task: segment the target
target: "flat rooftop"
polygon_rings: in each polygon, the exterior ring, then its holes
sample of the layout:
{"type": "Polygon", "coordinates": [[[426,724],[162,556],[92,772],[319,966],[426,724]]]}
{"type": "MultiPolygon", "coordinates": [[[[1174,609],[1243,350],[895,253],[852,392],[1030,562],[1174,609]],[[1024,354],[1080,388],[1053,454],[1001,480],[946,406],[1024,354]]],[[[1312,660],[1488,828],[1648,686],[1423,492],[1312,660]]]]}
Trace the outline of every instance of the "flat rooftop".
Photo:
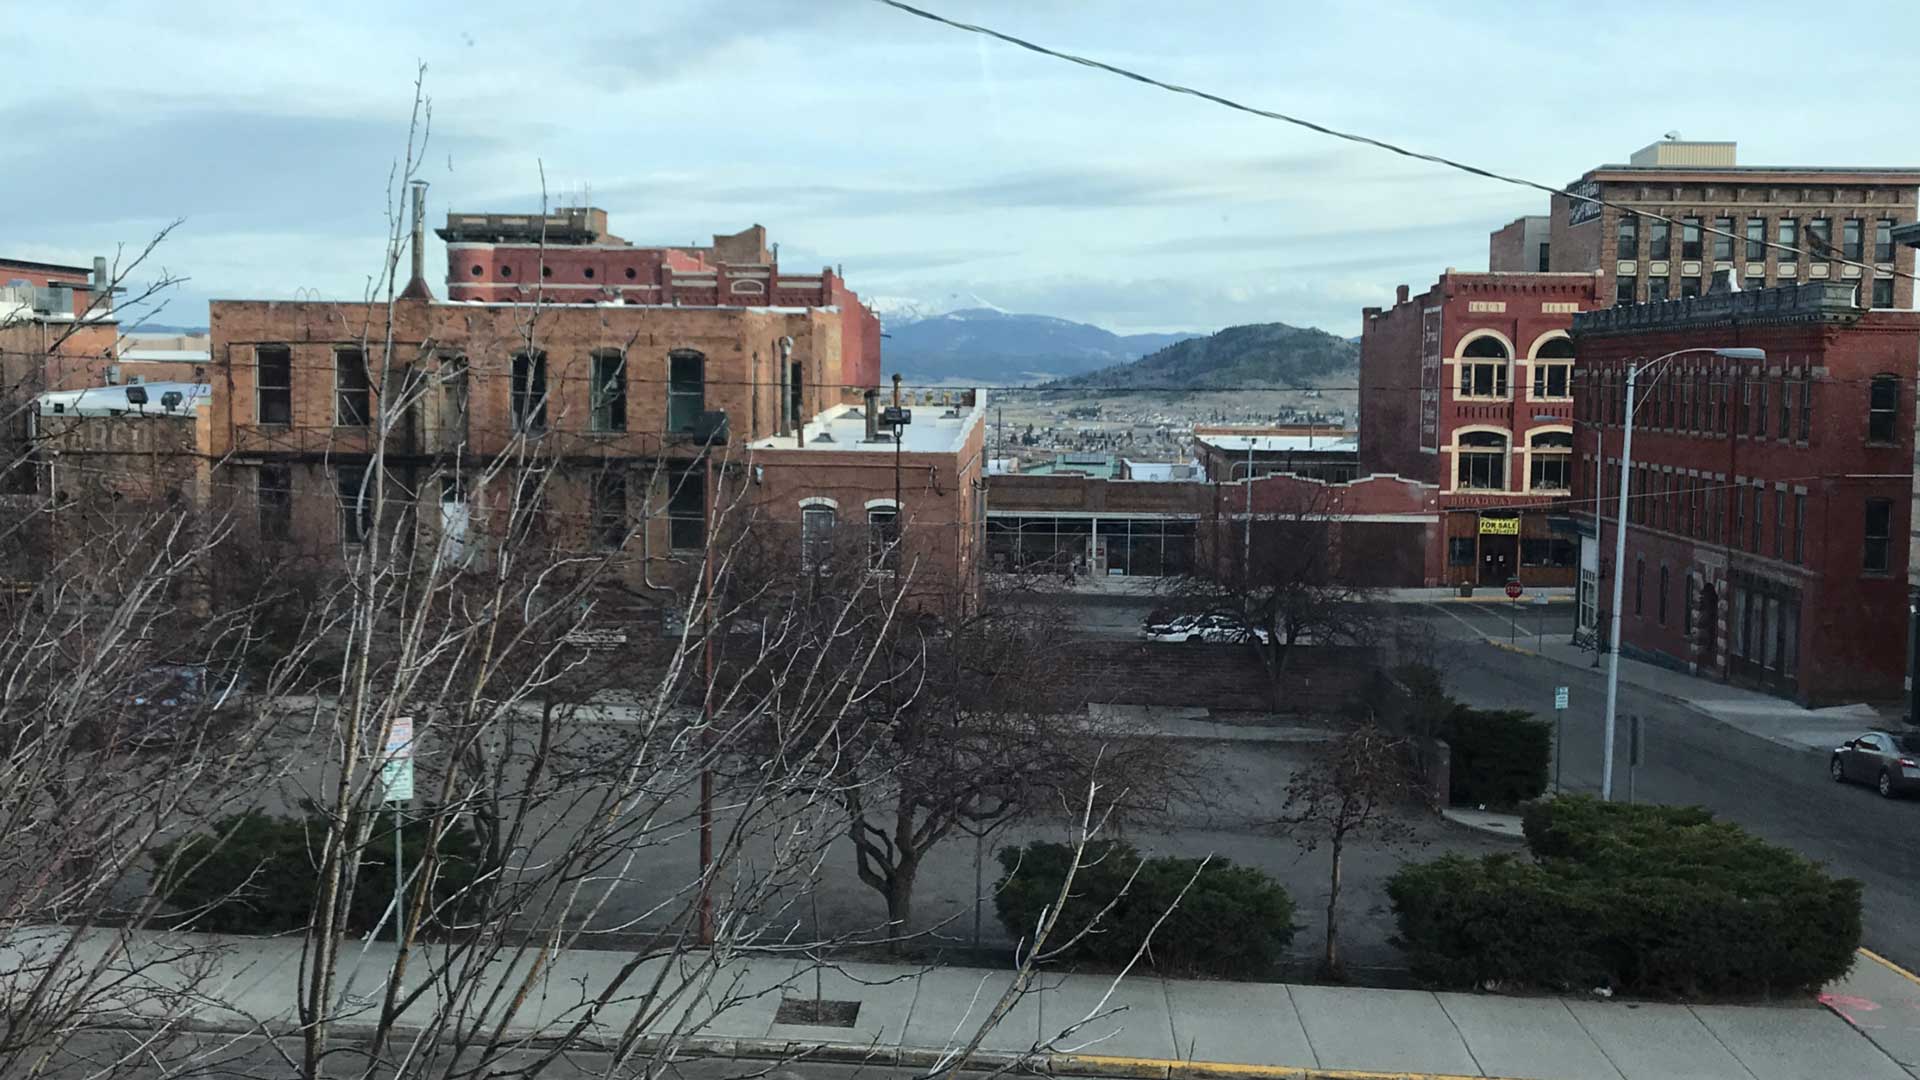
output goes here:
{"type": "MultiPolygon", "coordinates": [[[[985,421],[985,393],[977,391],[946,391],[951,400],[942,405],[936,392],[933,404],[912,400],[904,405],[912,411],[912,421],[904,427],[899,452],[924,454],[955,453],[963,449],[968,433],[985,421]]],[[[758,451],[895,453],[894,433],[882,425],[878,441],[866,441],[866,419],[862,405],[837,405],[808,420],[803,428],[804,444],[796,442],[795,433],[771,436],[750,443],[748,448],[758,451]]],[[[891,397],[883,392],[878,403],[884,411],[891,397]]]]}
{"type": "Polygon", "coordinates": [[[1197,434],[1195,440],[1225,452],[1297,452],[1302,451],[1325,452],[1358,452],[1357,435],[1341,434],[1303,435],[1247,435],[1197,434]]]}

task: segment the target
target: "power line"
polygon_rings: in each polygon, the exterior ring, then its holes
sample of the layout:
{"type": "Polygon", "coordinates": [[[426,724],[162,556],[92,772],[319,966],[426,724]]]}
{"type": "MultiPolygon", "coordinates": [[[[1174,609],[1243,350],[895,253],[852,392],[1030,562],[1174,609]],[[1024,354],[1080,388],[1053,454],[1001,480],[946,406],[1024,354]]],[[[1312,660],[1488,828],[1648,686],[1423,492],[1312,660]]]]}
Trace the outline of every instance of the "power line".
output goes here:
{"type": "MultiPolygon", "coordinates": [[[[1094,58],[1055,49],[986,26],[959,21],[899,0],[876,0],[883,5],[950,28],[992,38],[1027,51],[1093,69],[1171,93],[1194,97],[1229,109],[1303,128],[1309,131],[1484,178],[1675,225],[1684,225],[1682,220],[1524,178],[1506,174],[1441,155],[1419,151],[1370,136],[1342,130],[1297,116],[1254,106],[1211,92],[1170,82],[1094,58]]],[[[1762,240],[1769,249],[1811,254],[1828,261],[1877,271],[1877,265],[1820,254],[1809,249],[1762,240]]],[[[1730,231],[1696,224],[1706,234],[1740,240],[1745,238],[1730,231]]],[[[1913,280],[1914,273],[1895,269],[1893,275],[1913,280]]]]}

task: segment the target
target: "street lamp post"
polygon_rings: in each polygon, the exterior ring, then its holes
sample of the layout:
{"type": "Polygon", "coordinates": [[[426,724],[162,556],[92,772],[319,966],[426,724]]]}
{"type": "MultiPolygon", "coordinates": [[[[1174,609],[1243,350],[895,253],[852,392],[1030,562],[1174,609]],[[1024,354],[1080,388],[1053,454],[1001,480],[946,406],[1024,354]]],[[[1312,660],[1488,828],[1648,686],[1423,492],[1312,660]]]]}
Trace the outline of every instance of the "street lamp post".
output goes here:
{"type": "MultiPolygon", "coordinates": [[[[1602,801],[1611,801],[1616,727],[1621,628],[1629,491],[1637,377],[1642,369],[1656,369],[1682,355],[1705,353],[1737,360],[1765,360],[1765,351],[1757,348],[1694,347],[1670,352],[1644,365],[1629,364],[1625,388],[1625,402],[1616,533],[1610,625],[1610,647],[1604,728],[1604,749],[1602,775],[1602,801]]],[[[1665,373],[1662,369],[1654,372],[1654,379],[1665,373]]],[[[1596,530],[1598,526],[1598,502],[1596,498],[1596,530]]]]}

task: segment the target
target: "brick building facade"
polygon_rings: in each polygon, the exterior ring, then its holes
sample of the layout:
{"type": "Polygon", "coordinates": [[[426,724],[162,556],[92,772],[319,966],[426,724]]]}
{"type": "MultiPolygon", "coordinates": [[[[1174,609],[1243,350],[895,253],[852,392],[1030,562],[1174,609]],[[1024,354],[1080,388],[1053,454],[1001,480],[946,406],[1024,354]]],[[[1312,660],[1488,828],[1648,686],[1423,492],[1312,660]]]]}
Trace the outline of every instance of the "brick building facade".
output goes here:
{"type": "Polygon", "coordinates": [[[92,385],[94,373],[104,370],[116,357],[120,331],[113,307],[105,259],[96,259],[93,269],[11,259],[0,259],[0,493],[32,494],[40,472],[33,465],[29,429],[30,401],[47,390],[92,385]]]}
{"type": "Polygon", "coordinates": [[[1512,577],[1529,586],[1573,585],[1576,540],[1564,510],[1570,484],[1576,358],[1569,332],[1575,314],[1603,304],[1602,279],[1594,274],[1466,272],[1448,271],[1426,292],[1416,297],[1403,285],[1392,308],[1365,308],[1361,349],[1359,460],[1361,473],[1392,474],[1437,487],[1445,524],[1445,563],[1440,578],[1446,585],[1501,587],[1512,577]]]}
{"type": "Polygon", "coordinates": [[[1604,634],[1613,573],[1623,573],[1622,651],[1813,703],[1897,698],[1906,662],[1908,534],[1914,454],[1913,382],[1920,367],[1920,314],[1859,307],[1855,283],[1832,281],[1590,312],[1575,318],[1574,337],[1580,356],[1574,504],[1582,527],[1580,626],[1604,634]],[[1612,566],[1627,366],[1695,349],[1643,374],[1636,413],[1625,566],[1612,566]],[[1583,507],[1595,492],[1596,439],[1600,445],[1602,528],[1583,507]],[[1765,361],[1741,361],[1710,354],[1716,348],[1762,348],[1765,361]]]}
{"type": "Polygon", "coordinates": [[[1443,534],[1438,493],[1433,486],[1393,476],[1374,476],[1337,484],[1279,472],[1230,482],[1112,480],[1087,476],[1004,474],[989,478],[985,547],[991,570],[1073,574],[1074,578],[1167,577],[1204,570],[1214,558],[1235,558],[1240,549],[1239,524],[1251,517],[1324,520],[1334,571],[1343,582],[1362,587],[1419,587],[1439,584],[1443,571],[1443,534]]]}
{"type": "Polygon", "coordinates": [[[876,386],[880,379],[880,324],[874,315],[831,267],[815,273],[783,273],[764,226],[755,225],[732,235],[714,235],[710,246],[638,246],[610,233],[606,211],[589,207],[566,207],[545,215],[450,213],[438,234],[447,243],[449,300],[486,302],[611,303],[648,306],[833,308],[843,316],[842,362],[849,385],[857,389],[876,386]]]}
{"type": "Polygon", "coordinates": [[[1567,186],[1569,192],[1607,201],[1604,206],[1559,195],[1551,197],[1550,264],[1555,272],[1600,272],[1608,278],[1608,301],[1623,304],[1681,298],[1705,293],[1716,272],[1731,272],[1747,289],[1834,279],[1860,284],[1862,307],[1912,309],[1914,254],[1892,242],[1892,230],[1916,220],[1920,169],[1739,166],[1733,143],[1656,143],[1634,154],[1630,163],[1598,166],[1567,186]],[[1643,217],[1642,213],[1657,213],[1669,221],[1643,217]]]}

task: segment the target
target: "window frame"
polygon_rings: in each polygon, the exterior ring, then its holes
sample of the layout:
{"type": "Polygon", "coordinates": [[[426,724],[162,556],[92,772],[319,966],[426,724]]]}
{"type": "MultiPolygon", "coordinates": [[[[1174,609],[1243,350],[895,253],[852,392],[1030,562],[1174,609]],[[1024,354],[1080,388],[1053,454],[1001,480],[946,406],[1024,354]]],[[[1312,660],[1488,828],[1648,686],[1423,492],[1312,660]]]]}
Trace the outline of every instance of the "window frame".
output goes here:
{"type": "Polygon", "coordinates": [[[866,506],[867,542],[867,568],[874,573],[894,573],[898,571],[900,559],[901,535],[899,506],[888,501],[866,506]]]}
{"type": "Polygon", "coordinates": [[[1662,219],[1648,219],[1648,261],[1671,261],[1671,223],[1662,219]]]}
{"type": "Polygon", "coordinates": [[[1458,491],[1489,491],[1500,492],[1509,490],[1513,441],[1510,434],[1482,430],[1461,432],[1455,437],[1454,489],[1458,491]],[[1469,443],[1465,440],[1477,437],[1499,439],[1501,444],[1497,450],[1484,442],[1469,443]],[[1498,486],[1489,486],[1475,482],[1483,472],[1498,479],[1498,486]]]}
{"type": "Polygon", "coordinates": [[[510,360],[510,418],[513,431],[520,434],[537,435],[547,431],[548,415],[547,411],[551,396],[549,385],[548,356],[543,349],[522,349],[514,352],[510,360]]]}
{"type": "Polygon", "coordinates": [[[601,551],[621,550],[625,546],[631,527],[627,475],[623,468],[616,465],[604,469],[594,476],[592,490],[592,529],[595,548],[601,551]]]}
{"type": "Polygon", "coordinates": [[[1570,431],[1547,430],[1530,432],[1528,436],[1528,492],[1541,491],[1562,493],[1571,491],[1573,476],[1573,437],[1570,431]],[[1551,464],[1561,473],[1562,482],[1557,485],[1540,483],[1542,467],[1551,464]],[[1557,439],[1566,439],[1564,446],[1558,443],[1557,439]],[[1543,440],[1556,439],[1551,445],[1543,440]]]}
{"type": "Polygon", "coordinates": [[[1884,498],[1868,498],[1864,500],[1863,521],[1862,570],[1868,574],[1884,574],[1889,572],[1891,565],[1893,510],[1893,500],[1884,498]],[[1880,531],[1876,533],[1874,526],[1876,517],[1880,518],[1880,531]]]}
{"type": "Polygon", "coordinates": [[[370,376],[367,368],[365,351],[358,346],[348,345],[333,348],[334,400],[333,426],[347,428],[366,428],[371,426],[372,414],[372,390],[370,376]],[[358,385],[353,385],[354,362],[355,357],[358,361],[357,371],[358,385]]]}
{"type": "Polygon", "coordinates": [[[1799,219],[1791,216],[1783,216],[1776,221],[1776,264],[1799,264],[1800,234],[1799,219]]]}
{"type": "Polygon", "coordinates": [[[1535,360],[1531,363],[1534,400],[1570,400],[1574,397],[1573,388],[1574,361],[1570,359],[1549,358],[1535,360]],[[1561,392],[1553,393],[1552,382],[1556,373],[1562,385],[1561,392]]]}
{"type": "Polygon", "coordinates": [[[1868,386],[1868,418],[1866,442],[1874,446],[1893,446],[1898,444],[1902,380],[1893,373],[1879,373],[1870,378],[1868,386]],[[1884,390],[1886,401],[1881,401],[1884,390]]]}
{"type": "Polygon", "coordinates": [[[667,359],[667,408],[666,413],[667,431],[674,433],[690,433],[698,426],[701,415],[706,411],[706,355],[694,349],[674,349],[669,352],[667,359]]]}
{"type": "Polygon", "coordinates": [[[707,543],[708,519],[705,464],[703,462],[668,474],[669,485],[666,509],[670,549],[680,551],[704,549],[707,543]]]}
{"type": "Polygon", "coordinates": [[[800,553],[803,571],[809,573],[825,572],[831,565],[831,556],[838,527],[838,508],[824,500],[801,505],[800,553]]]}
{"type": "Polygon", "coordinates": [[[367,465],[344,464],[335,466],[335,480],[338,510],[339,537],[342,543],[353,545],[364,544],[372,533],[374,505],[369,480],[372,471],[367,465]]]}
{"type": "Polygon", "coordinates": [[[1892,231],[1895,224],[1893,220],[1882,218],[1875,221],[1874,263],[1892,263],[1895,259],[1895,247],[1892,237],[1892,231]]]}
{"type": "Polygon", "coordinates": [[[593,350],[589,356],[589,391],[590,421],[593,431],[603,433],[625,433],[628,429],[628,384],[626,374],[627,357],[623,350],[604,348],[593,350]],[[611,371],[604,369],[611,362],[611,371]]]}
{"type": "Polygon", "coordinates": [[[1895,308],[1894,278],[1876,276],[1871,280],[1869,290],[1869,307],[1873,309],[1888,310],[1895,308]]]}
{"type": "Polygon", "coordinates": [[[263,426],[288,427],[292,422],[292,351],[290,346],[279,344],[268,344],[254,346],[255,424],[263,426]],[[267,401],[270,393],[282,403],[284,414],[280,419],[268,419],[267,401]],[[269,383],[266,374],[270,369],[278,369],[284,367],[284,382],[269,383]],[[271,362],[264,354],[270,350],[278,354],[271,362]]]}
{"type": "Polygon", "coordinates": [[[256,526],[262,540],[283,541],[292,539],[292,472],[290,464],[266,463],[256,468],[256,526]]]}
{"type": "Polygon", "coordinates": [[[1745,260],[1747,264],[1764,263],[1766,259],[1768,250],[1766,238],[1768,233],[1767,221],[1766,217],[1747,217],[1745,227],[1745,260]]]}
{"type": "Polygon", "coordinates": [[[1713,237],[1713,261],[1731,263],[1734,257],[1734,218],[1730,216],[1715,216],[1713,226],[1715,231],[1713,237]]]}
{"type": "Polygon", "coordinates": [[[1703,258],[1703,241],[1702,218],[1695,216],[1682,217],[1681,226],[1681,259],[1698,261],[1703,258]]]}
{"type": "Polygon", "coordinates": [[[1865,220],[1855,217],[1849,217],[1842,221],[1842,241],[1841,248],[1842,258],[1854,262],[1864,262],[1865,246],[1865,220]]]}

